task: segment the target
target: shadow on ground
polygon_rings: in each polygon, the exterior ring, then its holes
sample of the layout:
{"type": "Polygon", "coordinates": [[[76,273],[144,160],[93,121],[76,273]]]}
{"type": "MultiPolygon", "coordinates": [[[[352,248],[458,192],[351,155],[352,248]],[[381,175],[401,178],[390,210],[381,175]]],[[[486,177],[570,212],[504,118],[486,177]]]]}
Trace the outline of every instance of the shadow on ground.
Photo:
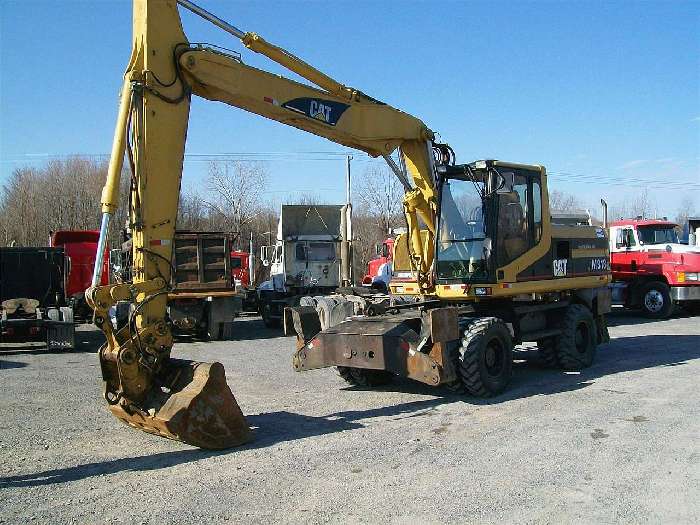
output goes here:
{"type": "MultiPolygon", "coordinates": [[[[21,368],[25,367],[28,365],[27,364],[23,362],[3,360],[0,360],[0,370],[6,369],[21,368]]],[[[2,356],[1,352],[0,354],[0,358],[2,356]]]]}
{"type": "MultiPolygon", "coordinates": [[[[235,320],[233,327],[233,333],[230,341],[246,341],[266,339],[272,339],[286,336],[281,328],[267,328],[260,317],[256,316],[244,316],[235,320]]],[[[207,340],[185,334],[175,334],[175,340],[178,344],[199,343],[207,342],[207,340]]],[[[227,341],[219,341],[218,342],[224,343],[227,341]]]]}
{"type": "MultiPolygon", "coordinates": [[[[502,395],[486,399],[463,397],[464,401],[474,405],[491,405],[514,399],[526,398],[537,395],[546,395],[579,390],[592,385],[599,378],[624,372],[651,368],[686,365],[689,360],[700,358],[700,335],[650,335],[646,336],[616,338],[606,345],[599,346],[594,364],[589,368],[576,372],[568,372],[545,367],[539,358],[536,348],[530,347],[516,351],[513,369],[513,377],[507,391],[502,395]]],[[[426,395],[434,394],[439,391],[427,385],[403,379],[399,379],[380,389],[387,391],[414,393],[426,395]]],[[[346,390],[364,390],[356,387],[347,387],[346,390]]],[[[449,397],[456,399],[451,393],[449,397]]]]}
{"type": "Polygon", "coordinates": [[[12,345],[4,344],[0,347],[0,357],[11,355],[32,354],[38,355],[39,354],[86,353],[96,352],[105,341],[104,334],[97,328],[91,327],[87,329],[77,330],[75,334],[75,348],[73,351],[59,350],[49,350],[44,344],[29,343],[12,345]]]}
{"type": "Polygon", "coordinates": [[[11,476],[0,478],[0,488],[23,487],[29,487],[72,482],[92,477],[113,474],[125,471],[144,471],[157,470],[195,461],[217,455],[226,453],[229,451],[209,451],[196,449],[190,450],[158,453],[152,455],[118,459],[109,461],[90,463],[71,467],[49,470],[33,474],[11,476]]]}
{"type": "MultiPolygon", "coordinates": [[[[589,387],[599,378],[624,372],[660,367],[683,366],[691,360],[700,358],[700,336],[653,335],[647,336],[617,338],[607,345],[600,347],[596,362],[593,366],[576,374],[544,369],[540,364],[535,350],[518,351],[514,365],[514,376],[509,390],[501,396],[489,399],[479,399],[453,395],[447,395],[370,409],[341,411],[320,416],[310,416],[284,411],[279,411],[247,416],[248,423],[255,429],[255,440],[243,448],[252,449],[263,448],[285,442],[333,433],[365,428],[365,419],[380,418],[400,419],[435,415],[437,406],[452,403],[464,403],[470,405],[494,405],[510,400],[575,391],[589,387]]],[[[190,450],[158,453],[153,455],[119,459],[45,471],[40,473],[0,478],[0,488],[28,487],[76,481],[91,477],[127,471],[144,471],[161,469],[218,455],[235,453],[238,448],[225,451],[190,450]]],[[[411,381],[399,380],[382,390],[441,396],[446,392],[411,381]]],[[[622,390],[613,390],[618,394],[627,394],[622,390]]]]}
{"type": "MultiPolygon", "coordinates": [[[[644,316],[640,310],[627,310],[615,307],[612,312],[606,315],[606,320],[609,327],[647,324],[654,323],[658,323],[666,321],[671,321],[675,319],[682,319],[696,317],[697,315],[682,309],[677,308],[671,317],[667,320],[651,319],[644,316]]],[[[700,316],[698,320],[700,323],[700,316]]]]}

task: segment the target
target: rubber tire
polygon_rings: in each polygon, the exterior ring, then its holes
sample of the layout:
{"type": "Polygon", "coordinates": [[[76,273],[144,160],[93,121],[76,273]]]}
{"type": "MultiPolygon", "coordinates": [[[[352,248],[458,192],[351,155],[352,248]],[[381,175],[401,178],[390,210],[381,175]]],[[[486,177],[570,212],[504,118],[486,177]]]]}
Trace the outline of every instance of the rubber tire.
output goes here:
{"type": "Polygon", "coordinates": [[[269,313],[271,309],[271,305],[268,303],[263,303],[261,309],[261,314],[264,325],[268,328],[272,329],[276,329],[281,328],[281,320],[277,319],[271,317],[269,313]]]}
{"type": "Polygon", "coordinates": [[[644,316],[650,319],[666,319],[671,315],[674,306],[670,296],[670,290],[667,284],[659,281],[653,281],[646,284],[641,287],[639,297],[642,310],[644,316]],[[662,308],[657,312],[655,312],[648,310],[645,304],[645,297],[651,290],[656,290],[661,294],[663,302],[662,308]]]}
{"type": "Polygon", "coordinates": [[[550,338],[542,339],[537,341],[538,353],[541,360],[545,367],[550,368],[561,368],[557,353],[556,342],[555,338],[548,337],[550,338]]]}
{"type": "Polygon", "coordinates": [[[472,396],[489,397],[502,393],[507,387],[512,376],[513,346],[511,335],[506,325],[502,320],[492,317],[471,320],[465,329],[461,344],[458,350],[457,363],[457,369],[466,392],[472,396]],[[502,366],[499,375],[490,375],[486,365],[486,351],[489,343],[495,339],[500,343],[502,366]]]}
{"type": "Polygon", "coordinates": [[[359,368],[338,366],[337,369],[339,376],[352,386],[365,387],[365,388],[385,385],[391,382],[394,376],[391,372],[384,370],[363,369],[359,368]]]}
{"type": "Polygon", "coordinates": [[[555,345],[556,357],[561,368],[568,370],[579,370],[591,366],[595,357],[597,345],[597,334],[595,322],[591,311],[585,306],[578,304],[573,304],[567,307],[561,326],[562,330],[562,334],[555,340],[555,345]],[[576,345],[576,332],[580,324],[584,322],[587,326],[587,337],[588,341],[584,351],[580,351],[576,345]]]}

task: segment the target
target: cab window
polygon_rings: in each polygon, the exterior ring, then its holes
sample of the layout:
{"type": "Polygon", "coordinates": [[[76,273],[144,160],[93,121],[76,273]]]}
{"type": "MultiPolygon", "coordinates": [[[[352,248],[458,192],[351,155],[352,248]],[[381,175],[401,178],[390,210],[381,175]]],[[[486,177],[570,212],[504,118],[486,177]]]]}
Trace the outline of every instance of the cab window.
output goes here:
{"type": "Polygon", "coordinates": [[[503,173],[507,177],[511,177],[513,181],[512,191],[501,193],[499,197],[498,226],[498,265],[503,266],[509,263],[527,251],[529,247],[530,231],[528,216],[528,181],[526,176],[503,173]]]}

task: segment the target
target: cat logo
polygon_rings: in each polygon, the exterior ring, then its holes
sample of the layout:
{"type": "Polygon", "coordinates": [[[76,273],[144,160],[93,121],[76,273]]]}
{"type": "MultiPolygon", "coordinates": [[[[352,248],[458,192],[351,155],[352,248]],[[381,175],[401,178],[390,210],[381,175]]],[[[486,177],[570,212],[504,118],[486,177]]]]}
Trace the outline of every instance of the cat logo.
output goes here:
{"type": "Polygon", "coordinates": [[[287,109],[332,126],[335,126],[342,115],[350,106],[341,102],[312,98],[305,97],[289,100],[281,105],[287,109]]]}
{"type": "Polygon", "coordinates": [[[553,273],[554,277],[565,277],[567,274],[567,267],[568,259],[559,259],[557,260],[553,260],[553,273]]]}
{"type": "Polygon", "coordinates": [[[331,122],[331,107],[324,104],[320,101],[312,99],[310,103],[309,115],[313,118],[327,123],[331,122]]]}

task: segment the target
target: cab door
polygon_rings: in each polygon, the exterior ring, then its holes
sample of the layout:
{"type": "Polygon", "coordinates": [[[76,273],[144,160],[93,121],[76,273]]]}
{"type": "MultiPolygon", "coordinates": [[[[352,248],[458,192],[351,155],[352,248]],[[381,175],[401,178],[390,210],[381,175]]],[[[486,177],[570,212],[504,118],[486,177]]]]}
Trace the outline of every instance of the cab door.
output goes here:
{"type": "Polygon", "coordinates": [[[611,259],[611,268],[615,278],[624,279],[629,279],[635,277],[637,273],[638,253],[639,248],[634,228],[631,226],[621,226],[611,229],[610,245],[611,259]]]}

